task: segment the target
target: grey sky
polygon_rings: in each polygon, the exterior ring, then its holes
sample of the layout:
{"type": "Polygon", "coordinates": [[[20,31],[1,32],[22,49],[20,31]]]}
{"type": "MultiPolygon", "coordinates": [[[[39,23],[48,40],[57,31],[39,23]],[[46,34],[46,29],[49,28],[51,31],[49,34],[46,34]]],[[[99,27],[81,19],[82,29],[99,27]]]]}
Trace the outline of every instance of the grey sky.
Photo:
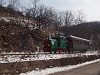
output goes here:
{"type": "Polygon", "coordinates": [[[77,11],[78,10],[82,10],[86,16],[86,19],[89,21],[100,21],[100,8],[99,10],[100,6],[100,0],[41,0],[42,3],[48,6],[51,6],[57,9],[62,10],[72,10],[77,11]]]}
{"type": "MultiPolygon", "coordinates": [[[[75,11],[82,10],[86,16],[87,21],[100,21],[100,8],[99,10],[100,6],[100,0],[40,0],[40,4],[41,3],[47,6],[54,7],[54,8],[62,11],[63,10],[74,10],[75,11]]],[[[30,2],[30,0],[20,0],[22,4],[23,5],[31,3],[30,2]]]]}

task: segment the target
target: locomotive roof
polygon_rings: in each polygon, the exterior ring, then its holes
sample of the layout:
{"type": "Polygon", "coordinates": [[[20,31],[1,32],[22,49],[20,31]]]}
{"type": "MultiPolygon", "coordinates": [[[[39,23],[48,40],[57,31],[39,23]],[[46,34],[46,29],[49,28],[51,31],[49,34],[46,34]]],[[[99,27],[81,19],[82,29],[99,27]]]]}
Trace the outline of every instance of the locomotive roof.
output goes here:
{"type": "Polygon", "coordinates": [[[82,38],[70,35],[70,37],[74,39],[81,40],[89,42],[91,40],[89,40],[82,38]]]}

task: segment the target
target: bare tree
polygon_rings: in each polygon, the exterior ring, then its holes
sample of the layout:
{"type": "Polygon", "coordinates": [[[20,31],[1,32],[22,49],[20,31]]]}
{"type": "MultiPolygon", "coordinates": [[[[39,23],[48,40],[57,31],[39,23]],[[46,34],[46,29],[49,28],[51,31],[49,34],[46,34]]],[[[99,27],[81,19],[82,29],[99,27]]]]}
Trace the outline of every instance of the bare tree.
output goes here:
{"type": "Polygon", "coordinates": [[[0,18],[3,14],[4,15],[3,9],[4,11],[3,5],[5,5],[7,3],[3,1],[5,0],[0,0],[0,18]]]}
{"type": "MultiPolygon", "coordinates": [[[[38,12],[34,15],[32,16],[36,18],[34,19],[39,22],[38,24],[39,30],[40,28],[44,28],[48,27],[48,28],[52,26],[52,24],[53,26],[56,20],[56,14],[52,8],[47,8],[46,6],[42,5],[38,6],[38,7],[36,11],[38,12]]],[[[34,13],[33,11],[32,14],[34,13]]]]}
{"type": "Polygon", "coordinates": [[[31,0],[32,6],[32,10],[31,11],[32,13],[31,14],[34,19],[36,18],[38,5],[39,0],[31,0]]]}
{"type": "Polygon", "coordinates": [[[39,22],[38,25],[39,29],[44,27],[46,26],[44,26],[46,21],[46,17],[45,14],[47,9],[46,8],[44,5],[40,5],[38,8],[37,13],[37,15],[35,19],[36,20],[39,22]]]}
{"type": "Polygon", "coordinates": [[[57,14],[55,10],[56,9],[50,8],[46,8],[44,13],[45,21],[43,22],[47,23],[45,25],[49,28],[53,28],[54,26],[57,22],[57,14]]]}
{"type": "Polygon", "coordinates": [[[57,11],[55,9],[51,8],[47,8],[46,6],[42,5],[38,8],[38,13],[36,19],[39,23],[39,29],[40,27],[45,28],[53,28],[57,29],[61,24],[61,19],[59,15],[58,17],[57,11]]]}
{"type": "Polygon", "coordinates": [[[26,12],[27,22],[28,20],[27,24],[28,26],[31,16],[31,9],[26,9],[26,12]]]}
{"type": "Polygon", "coordinates": [[[64,20],[65,20],[64,16],[64,12],[59,12],[58,14],[58,18],[60,22],[60,26],[64,26],[64,20]]]}
{"type": "Polygon", "coordinates": [[[81,23],[85,22],[85,16],[83,12],[82,11],[78,11],[77,14],[75,21],[75,23],[76,25],[81,23]]]}
{"type": "Polygon", "coordinates": [[[13,9],[17,11],[20,5],[20,4],[19,0],[9,0],[9,5],[11,5],[13,9]]]}
{"type": "Polygon", "coordinates": [[[65,14],[65,25],[67,26],[71,26],[72,25],[74,20],[74,16],[72,12],[70,11],[66,11],[65,14]]]}
{"type": "Polygon", "coordinates": [[[20,23],[24,24],[25,27],[26,25],[25,21],[26,19],[26,10],[27,8],[23,6],[21,6],[21,10],[22,14],[23,14],[21,19],[20,22],[20,23]]]}
{"type": "Polygon", "coordinates": [[[8,11],[10,14],[11,20],[16,17],[18,17],[18,15],[14,15],[18,12],[19,12],[20,3],[19,0],[9,0],[8,6],[7,7],[8,11]]]}
{"type": "Polygon", "coordinates": [[[3,1],[5,0],[0,0],[0,6],[2,6],[6,4],[7,3],[3,1]]]}

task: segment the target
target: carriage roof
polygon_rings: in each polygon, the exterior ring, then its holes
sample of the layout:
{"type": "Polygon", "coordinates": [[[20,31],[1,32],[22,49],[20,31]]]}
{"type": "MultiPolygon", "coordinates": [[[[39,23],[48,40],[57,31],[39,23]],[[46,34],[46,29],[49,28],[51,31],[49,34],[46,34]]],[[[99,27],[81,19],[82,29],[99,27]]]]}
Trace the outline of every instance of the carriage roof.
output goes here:
{"type": "Polygon", "coordinates": [[[73,39],[80,40],[88,42],[91,41],[83,38],[82,38],[70,35],[71,38],[73,39]]]}

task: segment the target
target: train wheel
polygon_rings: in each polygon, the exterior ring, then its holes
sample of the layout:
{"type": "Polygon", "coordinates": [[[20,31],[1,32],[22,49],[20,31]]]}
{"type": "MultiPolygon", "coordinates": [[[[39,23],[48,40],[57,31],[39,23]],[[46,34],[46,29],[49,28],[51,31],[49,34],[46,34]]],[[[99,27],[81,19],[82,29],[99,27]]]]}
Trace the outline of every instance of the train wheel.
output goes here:
{"type": "Polygon", "coordinates": [[[50,54],[52,54],[52,52],[50,50],[50,54]]]}
{"type": "Polygon", "coordinates": [[[50,47],[49,50],[50,54],[52,54],[52,49],[50,47]]]}
{"type": "Polygon", "coordinates": [[[59,53],[60,55],[60,50],[59,53]]]}
{"type": "Polygon", "coordinates": [[[56,53],[56,52],[57,51],[53,52],[56,53]]]}
{"type": "Polygon", "coordinates": [[[71,50],[68,50],[69,55],[71,52],[71,50]]]}

